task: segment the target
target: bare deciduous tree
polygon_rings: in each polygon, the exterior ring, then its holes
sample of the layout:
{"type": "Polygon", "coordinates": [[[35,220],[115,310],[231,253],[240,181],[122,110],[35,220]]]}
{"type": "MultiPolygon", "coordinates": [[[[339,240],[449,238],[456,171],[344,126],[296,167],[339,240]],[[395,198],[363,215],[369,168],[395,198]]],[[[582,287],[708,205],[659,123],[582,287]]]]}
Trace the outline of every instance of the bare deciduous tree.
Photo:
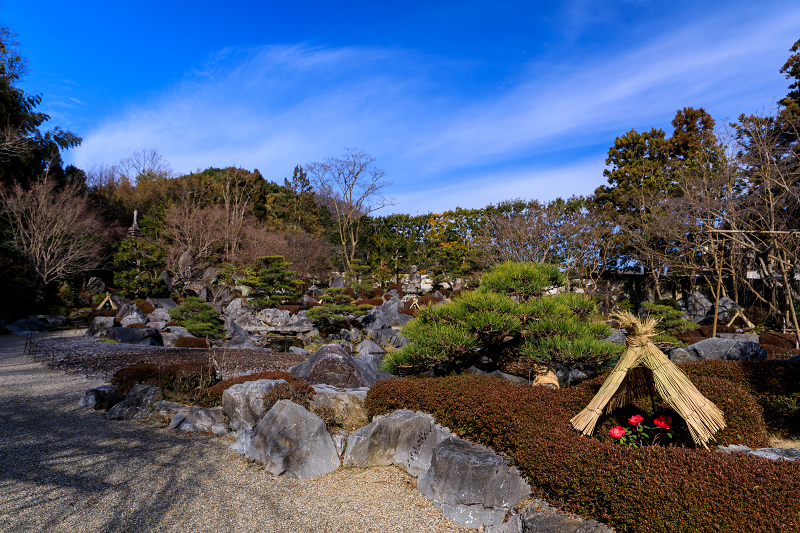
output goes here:
{"type": "Polygon", "coordinates": [[[174,261],[184,250],[191,249],[196,259],[202,261],[207,260],[210,256],[224,246],[227,214],[225,210],[218,207],[206,206],[205,201],[206,191],[201,187],[197,187],[190,183],[182,188],[179,198],[168,211],[165,221],[165,235],[175,243],[175,253],[171,254],[170,262],[174,261]]]}
{"type": "Polygon", "coordinates": [[[317,188],[319,195],[323,198],[336,219],[338,234],[343,249],[346,269],[351,271],[351,263],[355,256],[361,224],[364,217],[386,206],[394,205],[394,201],[381,196],[380,192],[391,183],[382,180],[387,174],[374,166],[374,158],[355,148],[346,148],[344,156],[337,158],[329,158],[322,162],[309,164],[308,170],[317,188]]]}
{"type": "Polygon", "coordinates": [[[45,174],[27,189],[18,184],[0,191],[3,215],[9,223],[9,243],[27,262],[37,290],[41,292],[48,283],[95,268],[100,262],[102,246],[101,237],[104,232],[104,225],[89,207],[89,203],[79,184],[70,182],[61,189],[45,174]]]}
{"type": "Polygon", "coordinates": [[[239,248],[241,236],[250,207],[252,196],[255,190],[255,176],[243,169],[233,167],[228,169],[221,182],[221,191],[225,213],[225,225],[224,236],[226,261],[232,261],[239,248]]]}

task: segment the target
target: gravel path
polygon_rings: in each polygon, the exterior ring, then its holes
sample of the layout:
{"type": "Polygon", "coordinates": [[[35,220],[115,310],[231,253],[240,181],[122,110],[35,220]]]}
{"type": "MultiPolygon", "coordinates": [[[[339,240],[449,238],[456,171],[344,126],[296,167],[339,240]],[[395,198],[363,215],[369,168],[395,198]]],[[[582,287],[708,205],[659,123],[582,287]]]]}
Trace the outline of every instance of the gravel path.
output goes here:
{"type": "Polygon", "coordinates": [[[471,532],[447,519],[415,489],[415,479],[396,468],[344,469],[306,481],[275,477],[243,461],[239,455],[227,449],[232,438],[180,433],[134,421],[105,421],[103,413],[78,407],[78,401],[84,391],[102,383],[50,369],[23,355],[24,337],[0,337],[0,530],[33,532],[240,531],[303,532],[471,532]]]}

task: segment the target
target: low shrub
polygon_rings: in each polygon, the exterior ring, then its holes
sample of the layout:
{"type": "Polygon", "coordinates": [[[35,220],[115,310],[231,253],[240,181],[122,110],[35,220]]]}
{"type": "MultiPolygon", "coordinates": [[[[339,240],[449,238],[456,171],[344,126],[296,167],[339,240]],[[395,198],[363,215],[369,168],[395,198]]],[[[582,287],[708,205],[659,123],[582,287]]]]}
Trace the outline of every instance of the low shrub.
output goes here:
{"type": "Polygon", "coordinates": [[[133,323],[126,326],[125,325],[126,328],[137,329],[145,329],[148,327],[144,324],[137,323],[133,323]]]}
{"type": "Polygon", "coordinates": [[[357,300],[352,302],[355,305],[362,305],[381,306],[384,302],[384,300],[380,298],[372,298],[368,299],[357,300]]]}
{"type": "Polygon", "coordinates": [[[265,412],[269,410],[280,400],[289,400],[299,405],[308,410],[315,394],[313,388],[309,386],[299,386],[294,383],[287,383],[274,386],[270,392],[264,397],[263,404],[263,408],[265,412]],[[308,389],[312,389],[310,393],[308,389]]]}
{"type": "Polygon", "coordinates": [[[147,316],[155,311],[155,307],[150,303],[147,300],[139,298],[134,300],[134,303],[138,308],[141,311],[147,316]]]}
{"type": "Polygon", "coordinates": [[[225,390],[234,385],[244,383],[250,381],[257,381],[263,379],[272,379],[270,380],[282,379],[293,386],[298,397],[305,397],[311,400],[315,393],[314,389],[307,383],[301,379],[291,374],[281,371],[266,371],[233,378],[221,381],[209,387],[196,391],[192,397],[194,402],[205,407],[212,407],[221,405],[222,395],[225,390]]]}
{"type": "Polygon", "coordinates": [[[86,319],[90,322],[96,317],[115,317],[119,311],[113,310],[108,309],[106,310],[94,310],[89,313],[86,319]]]}
{"type": "Polygon", "coordinates": [[[184,327],[192,334],[199,337],[209,337],[217,339],[223,337],[225,333],[224,325],[219,317],[219,313],[212,305],[197,297],[186,297],[179,306],[169,311],[170,317],[179,325],[184,327]]]}
{"type": "Polygon", "coordinates": [[[299,305],[291,304],[284,304],[286,305],[281,305],[276,308],[280,310],[289,311],[291,315],[295,315],[299,310],[303,309],[303,306],[298,304],[299,305]]]}
{"type": "Polygon", "coordinates": [[[175,348],[207,348],[211,347],[211,342],[205,338],[184,336],[185,337],[180,337],[175,340],[175,348]]]}
{"type": "MultiPolygon", "coordinates": [[[[366,405],[371,417],[403,408],[426,411],[459,436],[490,447],[508,456],[530,482],[535,496],[544,498],[563,509],[612,525],[620,532],[689,532],[702,531],[767,533],[797,531],[800,527],[800,510],[796,505],[796,494],[800,493],[800,477],[795,463],[771,461],[750,455],[731,455],[679,446],[635,448],[625,447],[610,439],[585,437],[572,429],[568,420],[588,404],[599,386],[597,379],[561,390],[513,384],[498,378],[462,375],[443,378],[417,378],[389,380],[375,384],[367,394],[366,405]]],[[[731,420],[737,405],[721,403],[720,407],[731,420]]],[[[700,388],[721,387],[720,382],[697,381],[700,388]]]]}
{"type": "Polygon", "coordinates": [[[764,410],[763,417],[766,424],[772,431],[787,435],[800,436],[800,364],[786,361],[747,362],[743,361],[708,360],[680,365],[681,369],[692,379],[710,377],[723,379],[736,384],[752,395],[764,410]]]}
{"type": "Polygon", "coordinates": [[[216,374],[214,368],[206,363],[184,363],[169,365],[160,365],[152,363],[140,363],[119,370],[113,375],[112,382],[121,394],[128,394],[135,385],[141,383],[161,387],[164,391],[187,392],[193,389],[208,387],[215,382],[216,374]]]}

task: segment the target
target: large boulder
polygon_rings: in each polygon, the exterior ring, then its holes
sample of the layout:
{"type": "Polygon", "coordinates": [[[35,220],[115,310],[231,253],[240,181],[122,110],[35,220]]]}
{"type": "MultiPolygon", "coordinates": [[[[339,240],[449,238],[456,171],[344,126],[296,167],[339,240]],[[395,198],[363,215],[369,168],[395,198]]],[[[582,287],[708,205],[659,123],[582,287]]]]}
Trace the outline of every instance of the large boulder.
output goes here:
{"type": "Polygon", "coordinates": [[[695,317],[697,319],[708,316],[709,314],[713,312],[714,307],[714,303],[712,302],[701,293],[696,291],[686,299],[686,311],[691,317],[695,317]]]}
{"type": "Polygon", "coordinates": [[[322,475],[336,470],[341,463],[332,439],[322,419],[289,400],[279,400],[254,427],[252,440],[245,454],[246,458],[262,463],[267,471],[275,475],[286,475],[294,478],[303,479],[322,475]]]}
{"type": "Polygon", "coordinates": [[[688,353],[702,360],[715,359],[719,359],[741,361],[762,361],[766,359],[767,353],[765,349],[757,343],[733,339],[713,338],[708,338],[693,344],[685,348],[688,353]]]}
{"type": "Polygon", "coordinates": [[[124,400],[111,407],[106,414],[106,419],[112,420],[147,419],[153,410],[155,403],[164,399],[163,391],[159,387],[142,384],[137,384],[131,390],[124,400]]]}
{"type": "Polygon", "coordinates": [[[151,328],[131,328],[117,327],[109,330],[109,336],[119,343],[128,344],[144,345],[159,346],[163,346],[163,340],[158,330],[151,328]]]}
{"type": "Polygon", "coordinates": [[[148,298],[146,301],[151,304],[154,308],[169,311],[178,307],[178,304],[173,300],[169,298],[148,298]]]}
{"type": "Polygon", "coordinates": [[[380,366],[387,352],[385,349],[370,339],[365,339],[355,348],[356,360],[361,362],[374,370],[379,380],[383,380],[390,379],[395,376],[380,370],[380,366]]]}
{"type": "Polygon", "coordinates": [[[701,358],[695,354],[689,352],[682,348],[678,347],[673,349],[669,351],[667,355],[670,361],[676,364],[681,364],[691,362],[695,362],[701,360],[701,358]]]}
{"type": "Polygon", "coordinates": [[[156,308],[153,312],[147,315],[150,322],[169,322],[172,320],[168,310],[164,308],[156,308]]]}
{"type": "Polygon", "coordinates": [[[96,277],[90,277],[87,282],[85,288],[85,292],[92,296],[96,296],[106,291],[106,286],[104,282],[100,278],[96,277]]]}
{"type": "Polygon", "coordinates": [[[130,324],[146,324],[148,320],[147,318],[135,304],[131,303],[127,303],[120,306],[115,317],[115,321],[119,322],[121,325],[126,326],[130,324]]]}
{"type": "Polygon", "coordinates": [[[418,490],[427,497],[449,518],[462,525],[474,528],[502,523],[507,512],[530,497],[531,489],[516,468],[506,464],[504,458],[483,446],[473,444],[458,438],[448,438],[434,448],[430,468],[419,476],[417,483],[418,490]]]}
{"type": "Polygon", "coordinates": [[[453,436],[449,429],[436,424],[432,416],[425,413],[406,410],[398,410],[384,417],[378,418],[368,425],[357,430],[348,437],[343,465],[363,467],[396,465],[415,477],[427,470],[430,466],[434,448],[445,439],[453,436]]]}
{"type": "Polygon", "coordinates": [[[85,333],[86,336],[103,337],[109,336],[109,332],[115,325],[115,321],[114,317],[106,317],[98,316],[93,318],[85,333]]]}
{"type": "Polygon", "coordinates": [[[321,347],[305,361],[289,369],[289,373],[306,380],[318,383],[322,383],[345,388],[368,387],[380,380],[381,378],[372,366],[366,362],[353,357],[349,354],[345,348],[338,344],[329,344],[321,347]]]}
{"type": "Polygon", "coordinates": [[[564,512],[549,505],[546,501],[539,499],[533,499],[517,514],[511,516],[507,522],[499,525],[491,525],[484,529],[486,533],[533,533],[537,532],[558,533],[613,533],[615,529],[591,519],[585,519],[579,516],[564,512]]]}
{"type": "MultiPolygon", "coordinates": [[[[718,318],[721,321],[728,321],[734,314],[736,309],[743,307],[730,298],[726,296],[722,296],[719,301],[719,305],[718,318]]],[[[713,307],[712,312],[713,314],[713,307]]]]}
{"type": "Polygon", "coordinates": [[[183,408],[180,404],[165,400],[154,402],[153,409],[149,416],[149,419],[156,423],[163,425],[169,425],[177,412],[183,408]]]}
{"type": "Polygon", "coordinates": [[[225,316],[224,321],[224,325],[227,339],[238,339],[240,340],[248,337],[248,332],[242,327],[236,323],[234,319],[228,316],[225,316]]]}
{"type": "Polygon", "coordinates": [[[44,322],[31,318],[27,318],[25,319],[21,319],[5,326],[12,334],[23,334],[33,332],[47,331],[50,327],[44,322]]]}
{"type": "Polygon", "coordinates": [[[223,391],[222,400],[222,408],[229,421],[230,428],[235,431],[252,429],[264,411],[263,405],[265,396],[277,385],[286,384],[286,380],[272,380],[265,379],[254,381],[248,381],[240,384],[236,384],[223,391]]]}
{"type": "Polygon", "coordinates": [[[106,411],[118,403],[125,399],[125,396],[118,394],[116,386],[110,385],[104,385],[93,389],[87,390],[78,404],[82,407],[91,407],[96,410],[104,410],[106,411]]]}
{"type": "Polygon", "coordinates": [[[355,388],[340,388],[325,384],[312,385],[316,393],[310,405],[311,409],[330,409],[338,422],[348,426],[364,426],[368,420],[368,414],[364,404],[369,387],[355,388]]]}
{"type": "Polygon", "coordinates": [[[307,318],[303,312],[298,312],[295,316],[286,310],[272,308],[268,308],[260,311],[255,317],[270,331],[285,333],[305,333],[311,331],[314,327],[313,323],[307,318]]]}
{"type": "Polygon", "coordinates": [[[227,429],[225,425],[225,415],[221,407],[205,408],[195,406],[179,409],[172,418],[168,428],[186,432],[213,432],[216,434],[227,434],[227,429]]]}

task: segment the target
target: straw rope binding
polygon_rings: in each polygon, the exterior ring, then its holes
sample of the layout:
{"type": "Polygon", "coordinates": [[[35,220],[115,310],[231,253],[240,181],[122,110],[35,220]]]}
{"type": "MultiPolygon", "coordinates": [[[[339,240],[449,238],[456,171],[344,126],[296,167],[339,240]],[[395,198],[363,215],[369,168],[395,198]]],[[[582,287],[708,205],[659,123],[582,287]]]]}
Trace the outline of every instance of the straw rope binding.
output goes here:
{"type": "Polygon", "coordinates": [[[598,392],[585,409],[571,419],[572,427],[586,435],[591,435],[600,416],[644,396],[654,397],[655,392],[686,421],[694,442],[705,447],[707,442],[713,439],[713,434],[725,427],[724,414],[701,394],[681,370],[666,357],[650,340],[658,321],[652,318],[642,322],[629,312],[622,312],[613,316],[627,332],[626,339],[626,349],[615,367],[598,392]]]}

